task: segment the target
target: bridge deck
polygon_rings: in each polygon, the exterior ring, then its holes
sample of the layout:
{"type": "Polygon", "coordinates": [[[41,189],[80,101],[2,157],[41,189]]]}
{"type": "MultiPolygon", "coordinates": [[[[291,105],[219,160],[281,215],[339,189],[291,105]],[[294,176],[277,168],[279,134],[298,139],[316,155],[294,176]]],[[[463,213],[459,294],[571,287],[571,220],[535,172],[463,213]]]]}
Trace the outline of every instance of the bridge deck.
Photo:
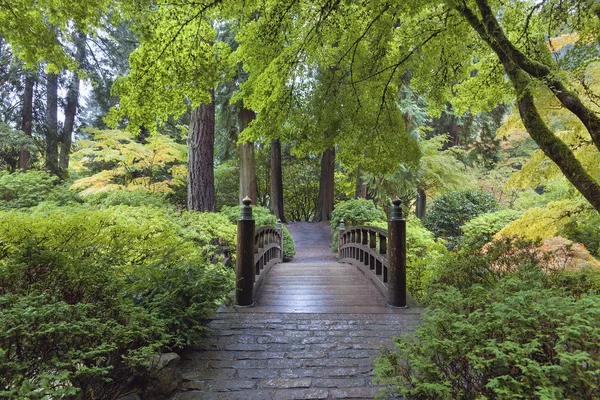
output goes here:
{"type": "Polygon", "coordinates": [[[201,343],[189,347],[182,355],[181,367],[184,381],[175,399],[261,399],[373,399],[379,388],[372,383],[374,362],[382,347],[393,348],[392,337],[414,330],[420,321],[421,308],[391,309],[386,307],[384,298],[369,279],[356,267],[338,263],[334,254],[330,250],[331,238],[327,224],[294,223],[288,226],[295,240],[297,253],[292,262],[277,265],[272,268],[257,295],[255,307],[246,308],[222,308],[209,324],[213,334],[201,343]]]}
{"type": "Polygon", "coordinates": [[[292,223],[287,226],[295,240],[297,254],[290,262],[274,266],[266,277],[264,283],[257,293],[254,308],[242,310],[248,312],[293,313],[395,313],[403,311],[386,308],[386,300],[369,279],[356,267],[346,264],[340,264],[330,249],[331,242],[330,227],[325,223],[314,224],[308,223],[292,223]]]}

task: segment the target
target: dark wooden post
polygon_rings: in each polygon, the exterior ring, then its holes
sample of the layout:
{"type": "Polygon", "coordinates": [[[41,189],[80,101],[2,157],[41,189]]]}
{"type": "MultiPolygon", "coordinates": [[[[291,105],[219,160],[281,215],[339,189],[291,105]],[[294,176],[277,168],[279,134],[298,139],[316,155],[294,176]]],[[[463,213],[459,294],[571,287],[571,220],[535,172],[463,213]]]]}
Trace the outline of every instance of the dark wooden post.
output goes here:
{"type": "Polygon", "coordinates": [[[241,208],[241,217],[238,221],[237,230],[237,249],[236,272],[236,303],[240,306],[249,306],[253,305],[253,289],[255,276],[254,265],[255,247],[254,239],[254,235],[255,222],[252,215],[251,199],[247,197],[242,200],[243,205],[241,208]]]}
{"type": "Polygon", "coordinates": [[[341,248],[343,243],[342,238],[342,237],[345,232],[345,230],[344,219],[340,220],[340,223],[338,231],[338,259],[340,259],[342,258],[341,253],[341,248]]]}
{"type": "Polygon", "coordinates": [[[407,307],[406,298],[406,221],[402,218],[401,201],[396,198],[393,202],[391,217],[388,223],[389,240],[388,245],[389,258],[388,259],[388,294],[387,298],[388,306],[395,307],[407,307]]]}
{"type": "Polygon", "coordinates": [[[281,220],[282,219],[278,219],[276,229],[279,235],[280,241],[280,245],[281,249],[280,256],[282,263],[284,259],[284,249],[283,230],[281,220]]]}

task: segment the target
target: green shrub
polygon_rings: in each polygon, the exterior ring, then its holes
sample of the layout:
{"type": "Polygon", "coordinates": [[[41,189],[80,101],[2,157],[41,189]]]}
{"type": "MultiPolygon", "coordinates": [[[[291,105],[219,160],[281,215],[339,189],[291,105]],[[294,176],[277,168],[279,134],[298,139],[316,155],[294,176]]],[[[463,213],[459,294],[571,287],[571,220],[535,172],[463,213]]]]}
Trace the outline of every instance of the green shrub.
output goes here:
{"type": "Polygon", "coordinates": [[[212,244],[231,241],[232,228],[224,217],[205,220],[203,214],[179,216],[176,212],[152,207],[120,206],[97,209],[90,207],[37,208],[28,213],[16,211],[0,212],[0,397],[17,398],[52,398],[76,394],[80,398],[113,398],[123,377],[128,375],[155,350],[196,342],[204,332],[203,322],[233,287],[233,270],[210,260],[212,244]],[[200,230],[214,229],[200,236],[200,230]]]}
{"type": "Polygon", "coordinates": [[[283,226],[283,251],[284,261],[289,261],[295,254],[295,244],[292,236],[286,226],[283,226]]]}
{"type": "MultiPolygon", "coordinates": [[[[277,218],[272,214],[268,208],[260,206],[253,206],[252,210],[256,228],[267,226],[271,226],[275,227],[277,224],[277,218]]],[[[295,255],[295,244],[292,236],[287,228],[283,225],[283,235],[284,259],[289,260],[295,255]]],[[[238,206],[234,207],[226,207],[221,208],[221,214],[224,214],[228,218],[231,223],[236,224],[241,215],[241,207],[238,206]]]]}
{"type": "Polygon", "coordinates": [[[522,213],[517,211],[507,209],[489,213],[483,214],[473,218],[463,225],[461,229],[464,235],[464,243],[469,246],[480,246],[491,241],[494,235],[511,222],[519,218],[522,213]]]}
{"type": "Polygon", "coordinates": [[[431,231],[438,237],[446,237],[450,242],[454,242],[462,233],[460,228],[467,222],[478,215],[498,211],[500,207],[498,202],[491,194],[481,191],[464,190],[462,191],[454,191],[443,194],[437,197],[433,200],[423,221],[424,226],[431,231]]]}
{"type": "MultiPolygon", "coordinates": [[[[437,267],[447,252],[445,245],[443,241],[435,238],[433,234],[424,227],[419,219],[416,218],[407,220],[407,292],[419,302],[423,300],[428,293],[428,289],[433,279],[437,278],[437,267]]],[[[388,229],[388,222],[368,222],[366,225],[376,226],[386,230],[388,229]]]]}
{"type": "Polygon", "coordinates": [[[97,205],[105,207],[120,205],[126,205],[134,207],[140,206],[161,207],[167,207],[166,194],[162,193],[153,193],[146,191],[136,191],[116,190],[114,191],[107,191],[95,193],[84,197],[85,202],[93,205],[97,205]]]}
{"type": "Polygon", "coordinates": [[[33,207],[43,202],[48,202],[57,205],[61,205],[81,203],[82,201],[76,193],[67,189],[64,185],[59,184],[58,178],[44,171],[28,171],[26,172],[4,173],[0,172],[0,210],[33,207]]]}
{"type": "Polygon", "coordinates": [[[600,214],[594,211],[571,219],[565,226],[561,234],[567,238],[575,242],[581,243],[585,246],[587,250],[598,258],[600,258],[600,214]]]}
{"type": "Polygon", "coordinates": [[[589,295],[577,300],[565,296],[561,290],[544,288],[538,279],[540,273],[524,266],[519,273],[504,277],[492,288],[474,287],[466,293],[452,287],[448,287],[434,294],[421,324],[414,335],[405,336],[396,340],[397,351],[384,353],[376,362],[376,375],[378,382],[387,385],[384,396],[397,395],[409,399],[469,399],[496,398],[591,399],[600,397],[600,296],[589,295]]]}
{"type": "Polygon", "coordinates": [[[332,234],[332,251],[337,253],[338,243],[338,231],[341,220],[344,220],[345,226],[350,227],[364,225],[370,222],[382,222],[386,221],[386,216],[384,212],[376,208],[373,201],[364,199],[358,199],[354,200],[349,200],[338,203],[332,213],[330,222],[330,226],[332,234]]]}

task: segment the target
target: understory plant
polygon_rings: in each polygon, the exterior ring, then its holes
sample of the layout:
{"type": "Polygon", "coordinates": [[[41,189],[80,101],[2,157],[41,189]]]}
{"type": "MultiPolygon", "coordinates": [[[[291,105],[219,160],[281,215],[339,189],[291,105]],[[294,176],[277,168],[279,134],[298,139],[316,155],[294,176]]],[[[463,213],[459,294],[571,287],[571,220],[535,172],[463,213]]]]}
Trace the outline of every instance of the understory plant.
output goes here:
{"type": "Polygon", "coordinates": [[[155,352],[179,347],[199,340],[205,332],[204,322],[231,289],[234,281],[232,269],[224,266],[222,257],[216,250],[215,243],[227,243],[232,238],[228,221],[222,217],[222,227],[210,231],[201,226],[203,214],[181,216],[168,209],[149,207],[110,206],[102,209],[86,205],[59,208],[39,207],[24,211],[0,211],[0,398],[46,399],[51,398],[114,398],[128,384],[127,379],[147,365],[155,352]]]}
{"type": "Polygon", "coordinates": [[[396,350],[384,351],[376,363],[376,380],[385,386],[380,397],[401,396],[408,399],[456,399],[536,398],[557,399],[567,398],[596,399],[600,394],[600,288],[597,284],[600,272],[596,270],[563,271],[548,263],[552,255],[540,253],[536,244],[516,238],[494,241],[483,249],[471,248],[448,254],[440,267],[432,289],[425,301],[427,305],[422,323],[415,332],[396,339],[396,350]]]}
{"type": "Polygon", "coordinates": [[[386,215],[384,211],[376,207],[372,200],[360,199],[351,200],[343,201],[337,204],[331,215],[330,226],[332,234],[332,251],[337,253],[338,245],[338,231],[341,220],[343,220],[346,227],[350,227],[364,225],[370,222],[386,222],[386,215]]]}

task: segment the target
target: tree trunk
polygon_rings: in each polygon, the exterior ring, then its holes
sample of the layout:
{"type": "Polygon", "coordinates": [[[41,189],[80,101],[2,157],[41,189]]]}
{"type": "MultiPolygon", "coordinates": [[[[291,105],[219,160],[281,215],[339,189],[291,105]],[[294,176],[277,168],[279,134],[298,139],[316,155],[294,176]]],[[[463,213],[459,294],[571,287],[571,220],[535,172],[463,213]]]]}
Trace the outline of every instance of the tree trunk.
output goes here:
{"type": "Polygon", "coordinates": [[[417,190],[416,211],[416,215],[419,219],[423,219],[425,217],[426,211],[426,194],[424,190],[425,189],[419,188],[417,190]]]}
{"type": "Polygon", "coordinates": [[[360,198],[364,199],[368,199],[368,186],[364,181],[362,178],[361,164],[359,164],[358,167],[357,173],[357,177],[355,193],[355,198],[359,199],[360,198]]]}
{"type": "MultiPolygon", "coordinates": [[[[240,165],[240,176],[239,197],[240,203],[247,195],[251,200],[253,205],[257,205],[257,181],[255,167],[254,144],[253,142],[247,142],[239,145],[240,165]]],[[[242,107],[238,114],[238,117],[240,132],[244,130],[255,117],[254,111],[242,107]]]]}
{"type": "MultiPolygon", "coordinates": [[[[31,71],[27,71],[26,74],[24,91],[23,96],[22,119],[21,129],[27,136],[32,136],[33,106],[33,94],[35,81],[36,77],[35,73],[31,71]]],[[[19,154],[19,169],[23,170],[27,170],[30,157],[30,152],[26,149],[22,149],[19,154]]]]}
{"type": "Polygon", "coordinates": [[[271,166],[270,195],[270,202],[271,210],[275,216],[283,222],[285,222],[284,212],[283,193],[282,164],[281,166],[281,145],[279,139],[271,141],[271,155],[270,160],[271,166]]]}
{"type": "Polygon", "coordinates": [[[190,130],[188,137],[188,209],[199,211],[215,211],[214,164],[215,111],[214,90],[211,94],[212,102],[209,104],[203,104],[192,111],[191,116],[190,130]]]}
{"type": "Polygon", "coordinates": [[[332,147],[322,153],[321,168],[320,182],[318,200],[316,213],[313,222],[318,222],[332,219],[330,218],[334,207],[334,173],[335,149],[332,147]]]}
{"type": "Polygon", "coordinates": [[[46,137],[46,152],[45,165],[46,169],[52,173],[57,175],[59,174],[58,161],[58,124],[57,120],[58,98],[58,75],[48,72],[46,85],[47,95],[46,122],[46,127],[45,131],[46,137]]]}
{"type": "MultiPolygon", "coordinates": [[[[69,160],[72,142],[72,137],[78,105],[80,84],[80,78],[78,72],[74,70],[69,86],[67,97],[67,101],[65,109],[65,118],[63,130],[61,137],[61,143],[59,165],[64,170],[68,169],[69,164],[69,160]]],[[[85,58],[86,35],[81,33],[77,35],[76,42],[77,54],[76,52],[75,60],[80,66],[85,58]]]]}

